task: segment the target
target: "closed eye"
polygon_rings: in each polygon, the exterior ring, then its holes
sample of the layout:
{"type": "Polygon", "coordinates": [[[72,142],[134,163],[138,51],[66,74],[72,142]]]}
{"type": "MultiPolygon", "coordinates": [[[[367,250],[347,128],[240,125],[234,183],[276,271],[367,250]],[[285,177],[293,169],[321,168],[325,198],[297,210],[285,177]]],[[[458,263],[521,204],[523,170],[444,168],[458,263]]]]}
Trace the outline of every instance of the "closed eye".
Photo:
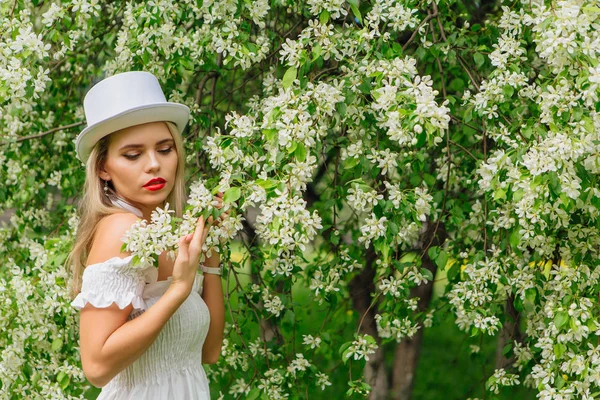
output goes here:
{"type": "MultiPolygon", "coordinates": [[[[130,160],[134,160],[138,158],[140,154],[130,155],[132,154],[124,154],[123,156],[130,160]]],[[[173,147],[169,147],[169,148],[158,150],[159,153],[165,154],[169,154],[173,149],[173,147]]]]}

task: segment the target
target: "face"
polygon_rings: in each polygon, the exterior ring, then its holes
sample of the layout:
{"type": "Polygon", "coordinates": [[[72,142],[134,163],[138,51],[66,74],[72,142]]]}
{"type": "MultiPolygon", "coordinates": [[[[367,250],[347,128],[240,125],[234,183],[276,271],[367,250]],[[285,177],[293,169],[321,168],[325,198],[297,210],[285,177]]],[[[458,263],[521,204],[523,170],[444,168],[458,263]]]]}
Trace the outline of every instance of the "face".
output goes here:
{"type": "Polygon", "coordinates": [[[174,187],[178,161],[178,157],[173,138],[165,122],[152,122],[123,129],[110,135],[107,158],[104,167],[99,174],[101,179],[111,181],[117,194],[141,210],[145,219],[149,220],[151,212],[157,207],[161,206],[174,187]],[[162,179],[163,184],[155,183],[148,183],[153,179],[162,179]]]}

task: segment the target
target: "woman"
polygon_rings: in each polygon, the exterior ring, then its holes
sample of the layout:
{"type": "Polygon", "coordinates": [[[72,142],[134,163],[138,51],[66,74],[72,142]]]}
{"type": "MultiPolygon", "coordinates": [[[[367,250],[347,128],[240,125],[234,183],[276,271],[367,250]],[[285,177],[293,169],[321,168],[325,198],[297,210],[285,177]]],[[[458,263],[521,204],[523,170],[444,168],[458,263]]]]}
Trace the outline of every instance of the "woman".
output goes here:
{"type": "MultiPolygon", "coordinates": [[[[218,254],[205,260],[205,265],[198,266],[202,247],[213,220],[200,218],[194,233],[180,238],[178,254],[174,262],[163,253],[159,256],[158,267],[132,267],[133,254],[121,251],[123,234],[140,218],[150,221],[151,211],[168,203],[180,218],[184,204],[184,155],[181,134],[189,118],[189,110],[185,105],[167,102],[156,78],[147,72],[128,72],[105,79],[94,86],[84,98],[84,108],[88,126],[78,137],[76,143],[78,157],[86,166],[86,184],[80,206],[81,217],[74,248],[67,261],[73,268],[72,295],[76,296],[71,304],[80,310],[80,347],[83,370],[90,383],[103,389],[97,399],[210,399],[208,381],[201,363],[216,363],[223,340],[224,308],[218,254]]],[[[220,192],[216,198],[220,203],[223,196],[220,192]]]]}

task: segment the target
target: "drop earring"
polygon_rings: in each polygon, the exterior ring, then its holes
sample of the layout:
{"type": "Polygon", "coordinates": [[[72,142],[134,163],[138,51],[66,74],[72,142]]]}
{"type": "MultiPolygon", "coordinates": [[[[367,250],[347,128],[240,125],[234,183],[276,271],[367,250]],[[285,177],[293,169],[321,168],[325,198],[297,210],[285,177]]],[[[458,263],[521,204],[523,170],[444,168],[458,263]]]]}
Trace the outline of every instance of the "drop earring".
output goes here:
{"type": "Polygon", "coordinates": [[[108,183],[107,182],[109,181],[104,181],[104,185],[103,189],[105,193],[107,193],[109,189],[108,187],[108,183]]]}

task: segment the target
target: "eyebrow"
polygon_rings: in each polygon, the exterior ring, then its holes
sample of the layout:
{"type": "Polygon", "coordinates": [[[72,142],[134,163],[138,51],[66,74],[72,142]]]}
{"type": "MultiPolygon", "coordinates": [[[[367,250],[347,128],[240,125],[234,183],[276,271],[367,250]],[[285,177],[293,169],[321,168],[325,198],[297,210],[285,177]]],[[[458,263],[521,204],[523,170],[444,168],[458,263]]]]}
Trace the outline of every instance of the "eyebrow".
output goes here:
{"type": "MultiPolygon", "coordinates": [[[[142,148],[145,146],[142,144],[129,144],[122,146],[119,150],[119,151],[131,148],[142,148]]],[[[156,143],[157,146],[168,142],[173,142],[174,144],[174,139],[170,138],[166,138],[168,139],[164,139],[156,143]]]]}

